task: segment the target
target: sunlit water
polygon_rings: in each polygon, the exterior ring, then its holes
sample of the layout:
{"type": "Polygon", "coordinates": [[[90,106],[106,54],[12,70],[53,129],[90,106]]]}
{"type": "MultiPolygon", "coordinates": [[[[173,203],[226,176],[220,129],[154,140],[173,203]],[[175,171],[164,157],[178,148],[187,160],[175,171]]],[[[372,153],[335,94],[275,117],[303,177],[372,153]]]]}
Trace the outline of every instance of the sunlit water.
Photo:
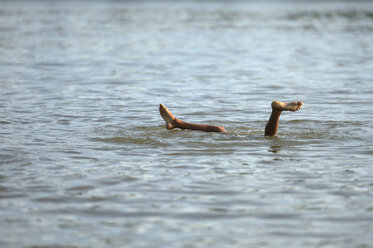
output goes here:
{"type": "Polygon", "coordinates": [[[373,88],[373,1],[257,1],[146,2],[108,1],[0,1],[0,247],[302,247],[373,247],[373,132],[372,128],[373,88]],[[190,122],[224,125],[228,132],[224,134],[174,130],[167,131],[158,111],[159,102],[165,104],[177,117],[190,122]],[[278,138],[263,138],[264,127],[271,111],[270,104],[273,100],[304,100],[304,107],[297,113],[282,113],[278,138]]]}

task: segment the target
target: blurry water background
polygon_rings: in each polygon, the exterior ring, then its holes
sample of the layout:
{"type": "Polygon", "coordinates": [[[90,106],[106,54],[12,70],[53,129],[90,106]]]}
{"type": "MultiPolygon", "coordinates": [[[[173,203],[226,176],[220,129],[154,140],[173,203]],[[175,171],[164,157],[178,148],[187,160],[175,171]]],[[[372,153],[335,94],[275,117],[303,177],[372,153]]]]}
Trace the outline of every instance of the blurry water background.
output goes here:
{"type": "Polygon", "coordinates": [[[373,144],[372,140],[373,78],[373,1],[40,1],[0,1],[0,247],[296,247],[373,247],[373,144]],[[175,130],[167,131],[158,111],[159,103],[163,103],[178,117],[189,122],[224,125],[228,132],[223,134],[175,130]],[[271,111],[270,104],[274,100],[289,101],[304,100],[304,107],[297,113],[283,113],[277,138],[263,138],[264,127],[271,111]]]}

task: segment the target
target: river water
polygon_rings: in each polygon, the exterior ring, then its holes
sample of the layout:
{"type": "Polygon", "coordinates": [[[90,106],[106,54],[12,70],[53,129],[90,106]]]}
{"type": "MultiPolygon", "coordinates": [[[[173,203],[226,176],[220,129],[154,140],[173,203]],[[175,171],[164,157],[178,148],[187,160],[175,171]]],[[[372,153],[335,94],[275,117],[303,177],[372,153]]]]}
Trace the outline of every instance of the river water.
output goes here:
{"type": "Polygon", "coordinates": [[[373,74],[373,1],[62,1],[1,1],[0,18],[0,247],[75,247],[373,247],[373,144],[372,140],[373,74]],[[224,134],[179,130],[167,131],[157,109],[160,103],[164,104],[180,119],[190,122],[222,125],[229,131],[224,134]],[[282,113],[278,137],[263,137],[264,127],[271,111],[270,104],[273,100],[305,102],[303,108],[297,113],[282,113]]]}

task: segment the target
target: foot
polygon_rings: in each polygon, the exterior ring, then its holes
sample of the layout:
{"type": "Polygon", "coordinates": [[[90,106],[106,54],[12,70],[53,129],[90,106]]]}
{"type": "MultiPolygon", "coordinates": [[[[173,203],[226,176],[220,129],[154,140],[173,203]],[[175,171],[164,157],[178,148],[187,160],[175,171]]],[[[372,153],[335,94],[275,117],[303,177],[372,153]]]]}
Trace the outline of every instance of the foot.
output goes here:
{"type": "Polygon", "coordinates": [[[166,123],[166,127],[167,129],[171,129],[175,128],[174,122],[176,121],[176,117],[162,104],[160,104],[159,109],[160,113],[162,117],[165,121],[166,123]]]}
{"type": "Polygon", "coordinates": [[[272,107],[273,109],[277,109],[283,111],[297,111],[302,107],[303,103],[304,102],[292,102],[286,103],[277,101],[273,101],[275,102],[272,102],[272,107]]]}

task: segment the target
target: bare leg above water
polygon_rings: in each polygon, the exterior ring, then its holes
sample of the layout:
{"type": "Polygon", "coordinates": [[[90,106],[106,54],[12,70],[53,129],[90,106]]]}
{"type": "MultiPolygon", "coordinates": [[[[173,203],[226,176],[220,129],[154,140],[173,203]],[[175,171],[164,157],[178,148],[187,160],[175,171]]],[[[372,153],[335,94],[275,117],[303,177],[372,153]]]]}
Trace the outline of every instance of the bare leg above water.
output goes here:
{"type": "Polygon", "coordinates": [[[178,119],[162,104],[160,104],[159,110],[161,115],[165,121],[166,123],[166,128],[169,129],[178,128],[183,129],[196,130],[208,132],[226,132],[226,130],[221,126],[204,125],[198,124],[189,123],[182,121],[178,119]]]}
{"type": "Polygon", "coordinates": [[[271,103],[272,108],[272,112],[270,117],[265,128],[265,136],[276,136],[279,124],[279,119],[282,112],[283,111],[290,111],[294,112],[297,111],[302,107],[303,103],[301,102],[291,102],[287,103],[276,101],[275,101],[271,103]]]}
{"type": "MultiPolygon", "coordinates": [[[[217,126],[205,125],[189,123],[182,121],[178,119],[161,103],[159,109],[161,115],[166,123],[166,129],[172,129],[176,128],[185,129],[196,130],[210,132],[226,132],[223,126],[217,126]]],[[[272,105],[272,113],[268,122],[265,128],[265,136],[276,136],[278,127],[280,115],[281,115],[282,111],[298,111],[304,103],[300,102],[292,102],[286,103],[277,101],[273,101],[271,107],[272,105]]]]}

